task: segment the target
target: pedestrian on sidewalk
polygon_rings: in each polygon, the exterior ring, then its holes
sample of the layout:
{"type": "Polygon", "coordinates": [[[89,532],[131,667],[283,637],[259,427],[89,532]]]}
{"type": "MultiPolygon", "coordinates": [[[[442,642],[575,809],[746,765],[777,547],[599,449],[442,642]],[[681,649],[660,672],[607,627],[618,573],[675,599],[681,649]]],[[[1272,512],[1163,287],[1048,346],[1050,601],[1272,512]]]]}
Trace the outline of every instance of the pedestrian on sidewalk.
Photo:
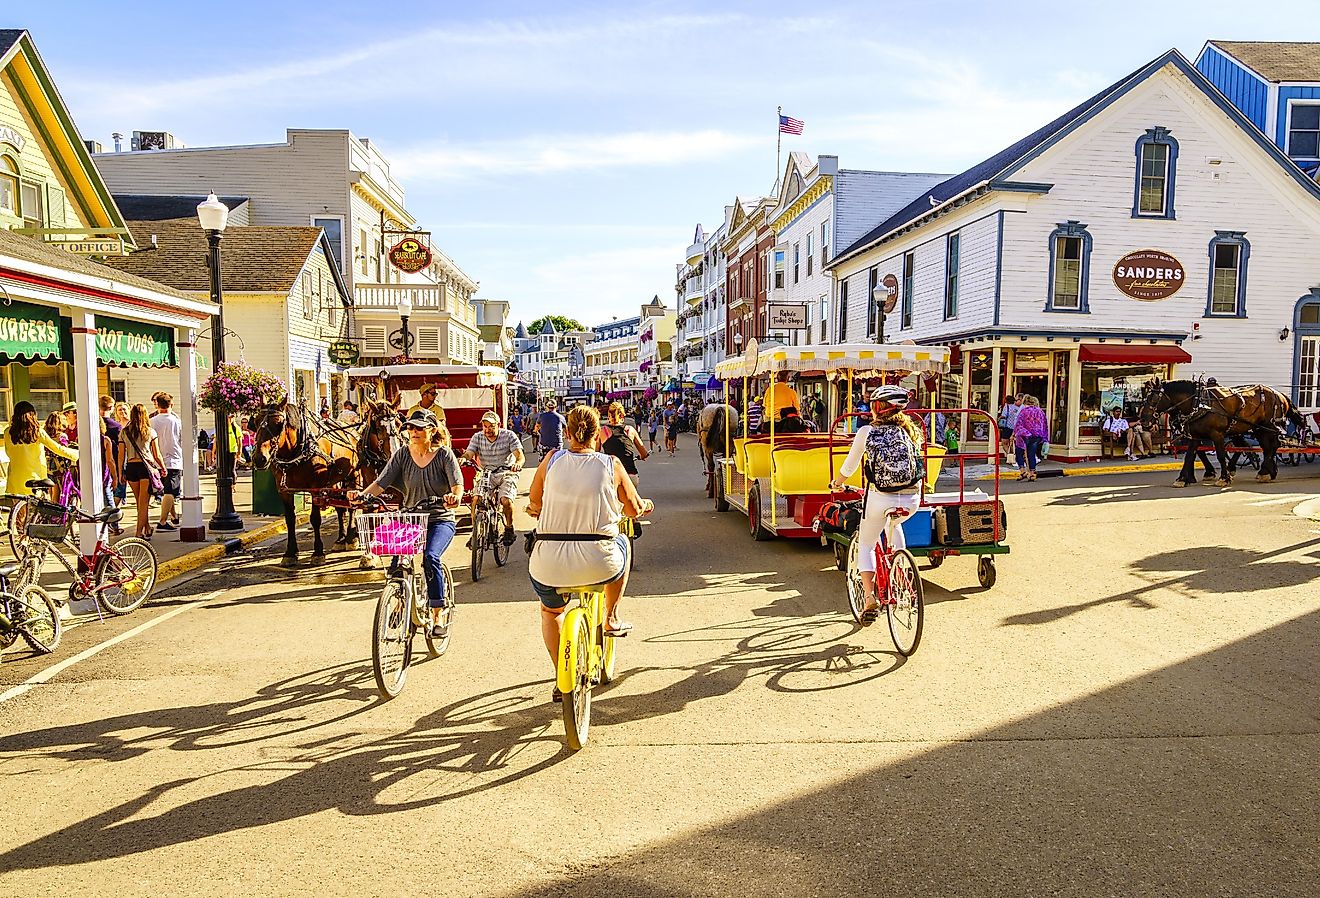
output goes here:
{"type": "Polygon", "coordinates": [[[10,425],[3,435],[3,446],[8,458],[8,468],[6,492],[16,495],[29,495],[33,492],[27,485],[28,480],[39,480],[48,477],[47,452],[71,462],[77,460],[77,453],[49,435],[38,422],[35,407],[29,401],[19,401],[13,408],[10,425]]]}
{"type": "Polygon", "coordinates": [[[1015,416],[1013,435],[1017,461],[1020,471],[1019,480],[1035,481],[1037,479],[1036,468],[1042,446],[1048,437],[1047,423],[1038,398],[1030,394],[1022,396],[1022,405],[1015,416]]]}
{"type": "Polygon", "coordinates": [[[159,479],[165,468],[157,443],[157,436],[150,424],[145,406],[137,402],[130,411],[128,424],[120,433],[120,467],[133,492],[136,506],[135,536],[149,540],[154,532],[148,522],[153,472],[159,479]]]}
{"type": "MultiPolygon", "coordinates": [[[[1010,395],[1006,403],[1002,406],[998,416],[998,425],[1001,443],[1007,443],[1014,438],[1014,431],[1016,420],[1021,408],[1021,397],[1010,395]]],[[[1020,461],[1017,466],[1021,469],[1020,461]]]]}
{"type": "Polygon", "coordinates": [[[176,504],[181,494],[183,455],[181,436],[181,420],[172,409],[172,395],[162,391],[155,394],[156,415],[151,418],[149,423],[156,436],[158,449],[164,468],[162,479],[163,492],[157,529],[168,532],[178,530],[178,516],[176,504]]]}

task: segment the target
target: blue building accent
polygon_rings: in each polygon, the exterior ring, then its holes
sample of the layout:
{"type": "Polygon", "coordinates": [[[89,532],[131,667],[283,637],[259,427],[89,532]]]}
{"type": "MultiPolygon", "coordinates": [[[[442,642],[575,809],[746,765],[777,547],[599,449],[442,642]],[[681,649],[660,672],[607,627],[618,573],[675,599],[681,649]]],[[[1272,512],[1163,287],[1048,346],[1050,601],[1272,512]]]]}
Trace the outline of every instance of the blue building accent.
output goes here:
{"type": "Polygon", "coordinates": [[[1092,246],[1092,238],[1087,229],[1087,225],[1074,220],[1069,220],[1058,225],[1049,235],[1049,259],[1047,289],[1047,300],[1044,311],[1049,312],[1089,314],[1089,263],[1092,246]],[[1057,239],[1061,236],[1080,237],[1082,246],[1080,264],[1078,305],[1076,308],[1056,307],[1054,295],[1057,239]]]}
{"type": "Polygon", "coordinates": [[[1177,161],[1179,149],[1179,144],[1171,135],[1168,129],[1161,126],[1157,126],[1146,131],[1135,143],[1136,165],[1133,206],[1131,216],[1135,218],[1175,219],[1175,196],[1177,161]],[[1162,213],[1140,212],[1140,201],[1142,174],[1142,159],[1143,147],[1151,144],[1168,146],[1165,180],[1164,208],[1162,213]]]}
{"type": "MultiPolygon", "coordinates": [[[[1313,103],[1320,103],[1320,85],[1310,86],[1282,86],[1278,86],[1278,112],[1275,133],[1275,143],[1286,152],[1289,152],[1288,141],[1289,108],[1292,101],[1309,101],[1313,103]]],[[[1312,156],[1296,157],[1303,159],[1316,159],[1312,156]]]]}
{"type": "Polygon", "coordinates": [[[1251,247],[1245,236],[1245,232],[1217,230],[1216,235],[1209,243],[1210,276],[1207,281],[1207,300],[1205,317],[1227,317],[1246,318],[1246,291],[1248,264],[1251,247]],[[1214,283],[1214,264],[1216,247],[1223,244],[1235,244],[1239,246],[1236,310],[1232,313],[1217,313],[1212,310],[1214,283]]]}
{"type": "Polygon", "coordinates": [[[1268,119],[1269,87],[1261,78],[1214,46],[1208,45],[1197,61],[1196,68],[1210,80],[1230,102],[1263,132],[1268,134],[1271,129],[1268,119]]]}

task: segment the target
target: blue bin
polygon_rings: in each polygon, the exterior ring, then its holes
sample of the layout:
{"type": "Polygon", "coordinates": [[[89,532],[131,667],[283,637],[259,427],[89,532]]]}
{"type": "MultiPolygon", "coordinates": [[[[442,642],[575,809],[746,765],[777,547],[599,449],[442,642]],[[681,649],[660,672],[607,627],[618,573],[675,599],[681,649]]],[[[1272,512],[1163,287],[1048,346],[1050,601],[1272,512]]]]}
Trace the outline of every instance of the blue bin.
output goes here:
{"type": "Polygon", "coordinates": [[[903,520],[902,527],[905,539],[908,547],[930,547],[933,542],[933,523],[932,514],[929,509],[920,509],[903,520]]]}

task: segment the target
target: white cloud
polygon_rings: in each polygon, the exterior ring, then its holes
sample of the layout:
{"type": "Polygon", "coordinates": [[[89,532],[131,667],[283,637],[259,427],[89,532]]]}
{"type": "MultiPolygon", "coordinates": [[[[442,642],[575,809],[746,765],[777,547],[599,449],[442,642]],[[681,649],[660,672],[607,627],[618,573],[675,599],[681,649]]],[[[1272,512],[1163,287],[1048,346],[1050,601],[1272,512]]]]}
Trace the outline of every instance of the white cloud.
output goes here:
{"type": "Polygon", "coordinates": [[[501,266],[499,273],[483,279],[482,295],[517,297],[516,315],[531,320],[543,313],[558,313],[575,317],[589,325],[601,323],[613,315],[624,317],[636,314],[640,306],[658,294],[663,302],[672,305],[675,266],[684,248],[678,241],[671,243],[579,252],[534,265],[530,270],[501,266]]]}

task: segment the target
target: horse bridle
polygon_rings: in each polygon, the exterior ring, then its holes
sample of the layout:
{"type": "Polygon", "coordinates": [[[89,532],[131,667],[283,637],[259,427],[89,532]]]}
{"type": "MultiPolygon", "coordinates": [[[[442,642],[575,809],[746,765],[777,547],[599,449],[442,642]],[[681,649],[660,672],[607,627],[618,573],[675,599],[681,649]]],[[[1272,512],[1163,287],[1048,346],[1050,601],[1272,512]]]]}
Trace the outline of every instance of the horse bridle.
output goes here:
{"type": "MultiPolygon", "coordinates": [[[[315,457],[319,457],[328,462],[332,461],[320,450],[312,436],[307,423],[308,418],[305,410],[299,410],[299,422],[296,431],[295,456],[291,458],[281,458],[279,454],[280,448],[275,435],[270,428],[270,423],[277,413],[269,408],[262,415],[262,423],[256,432],[258,438],[263,433],[267,434],[266,440],[257,440],[257,445],[263,445],[267,442],[276,443],[269,456],[269,465],[282,469],[293,467],[315,457]]],[[[289,403],[280,407],[278,414],[281,422],[279,430],[280,435],[291,429],[287,423],[289,403]]]]}

